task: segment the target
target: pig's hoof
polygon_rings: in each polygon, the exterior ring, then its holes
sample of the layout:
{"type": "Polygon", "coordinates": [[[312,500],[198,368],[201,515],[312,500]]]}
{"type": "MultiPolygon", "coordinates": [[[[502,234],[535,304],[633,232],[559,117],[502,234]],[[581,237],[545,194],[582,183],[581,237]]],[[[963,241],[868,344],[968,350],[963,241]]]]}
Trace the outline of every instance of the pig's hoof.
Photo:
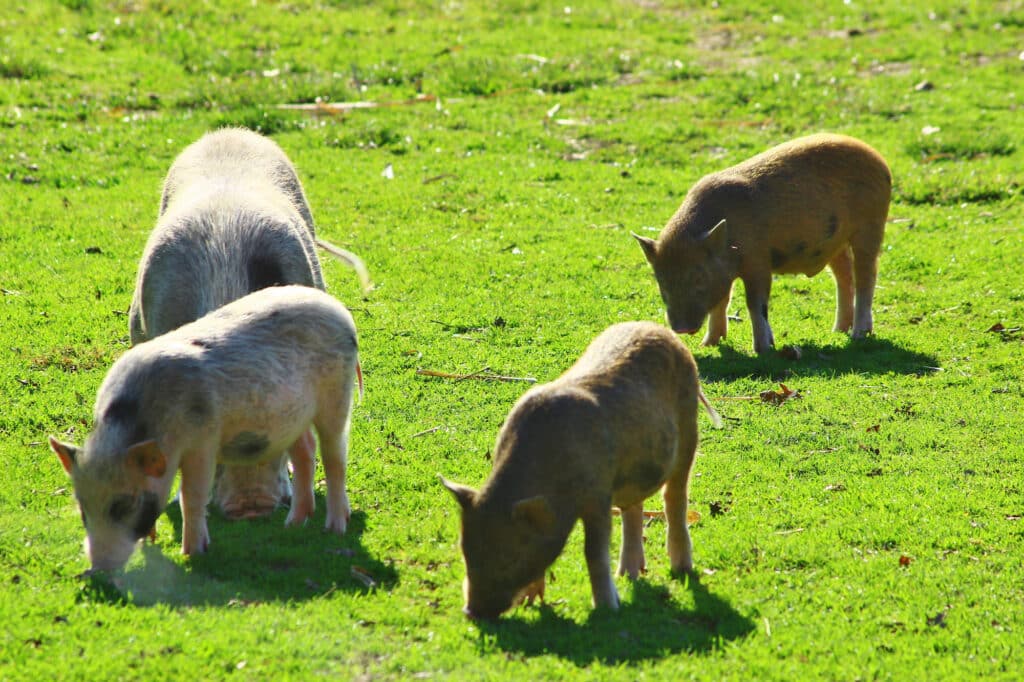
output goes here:
{"type": "Polygon", "coordinates": [[[202,536],[192,541],[183,540],[182,549],[182,553],[185,555],[203,554],[208,550],[210,542],[209,535],[205,533],[202,536]]]}
{"type": "Polygon", "coordinates": [[[293,505],[285,521],[285,525],[289,527],[294,526],[299,526],[304,525],[306,521],[312,517],[314,509],[310,508],[300,508],[293,505]]]}
{"type": "Polygon", "coordinates": [[[620,563],[617,574],[620,576],[628,576],[630,580],[637,580],[641,574],[646,573],[646,568],[643,562],[637,564],[632,562],[628,564],[624,563],[620,563]]]}
{"type": "Polygon", "coordinates": [[[334,515],[328,514],[325,526],[326,530],[341,535],[345,534],[350,516],[350,512],[348,506],[346,505],[343,513],[334,515]]]}
{"type": "Polygon", "coordinates": [[[724,337],[724,336],[717,335],[713,336],[709,334],[701,340],[701,345],[707,347],[720,345],[719,344],[724,337]]]}

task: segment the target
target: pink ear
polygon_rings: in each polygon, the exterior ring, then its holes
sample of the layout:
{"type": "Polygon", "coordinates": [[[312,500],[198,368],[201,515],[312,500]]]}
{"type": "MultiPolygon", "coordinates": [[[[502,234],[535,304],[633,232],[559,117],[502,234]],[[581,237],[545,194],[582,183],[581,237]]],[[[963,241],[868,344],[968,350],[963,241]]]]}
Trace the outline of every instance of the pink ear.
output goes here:
{"type": "Polygon", "coordinates": [[[127,451],[127,461],[130,466],[136,467],[147,476],[158,478],[165,474],[167,465],[166,457],[159,447],[155,438],[131,445],[127,451]]]}
{"type": "Polygon", "coordinates": [[[48,437],[49,444],[54,453],[58,456],[67,474],[71,476],[75,458],[78,452],[78,448],[73,445],[64,443],[51,436],[48,437]]]}

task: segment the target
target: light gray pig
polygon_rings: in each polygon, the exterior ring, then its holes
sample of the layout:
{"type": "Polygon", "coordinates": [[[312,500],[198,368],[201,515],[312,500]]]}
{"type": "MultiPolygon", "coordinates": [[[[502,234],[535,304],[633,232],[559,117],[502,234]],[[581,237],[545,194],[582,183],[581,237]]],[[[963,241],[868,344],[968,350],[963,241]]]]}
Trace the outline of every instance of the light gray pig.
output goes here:
{"type": "Polygon", "coordinates": [[[517,602],[543,595],[545,571],[560,554],[577,519],[582,519],[585,533],[585,551],[594,605],[618,609],[619,597],[610,572],[609,546],[613,505],[622,509],[622,547],[618,572],[636,578],[645,566],[642,536],[644,500],[659,489],[663,490],[667,528],[667,550],[673,571],[692,571],[692,547],[686,520],[689,475],[698,442],[697,405],[701,400],[718,426],[721,422],[700,391],[696,365],[688,350],[670,330],[650,322],[617,323],[596,338],[575,365],[552,383],[532,388],[516,402],[498,435],[493,457],[493,471],[479,491],[441,479],[461,505],[461,548],[466,562],[465,613],[473,618],[494,618],[517,602]]]}
{"type": "MultiPolygon", "coordinates": [[[[227,303],[256,290],[275,285],[296,284],[325,289],[315,243],[356,269],[365,287],[369,282],[364,264],[351,253],[315,238],[313,218],[295,169],[281,148],[270,139],[245,129],[224,129],[208,134],[184,150],[173,163],[164,182],[159,220],[150,236],[139,266],[135,293],[130,310],[131,343],[138,344],[186,324],[227,303]]],[[[290,497],[290,485],[284,453],[263,463],[219,469],[213,499],[228,518],[249,518],[267,515],[290,497]]]]}
{"type": "Polygon", "coordinates": [[[678,333],[696,333],[710,312],[710,321],[702,345],[716,345],[727,335],[727,311],[734,279],[743,280],[756,353],[772,350],[775,339],[768,321],[768,303],[773,273],[803,273],[811,277],[829,265],[837,285],[835,331],[852,331],[852,337],[863,337],[873,330],[872,305],[879,257],[891,195],[892,178],[885,160],[873,149],[859,140],[841,135],[822,134],[794,139],[730,168],[705,176],[692,188],[657,240],[635,235],[654,271],[671,327],[678,333]]]}
{"type": "Polygon", "coordinates": [[[94,569],[107,570],[121,568],[164,508],[176,470],[181,469],[182,551],[187,555],[208,549],[206,508],[217,463],[247,465],[274,458],[287,449],[293,458],[295,485],[287,525],[302,524],[314,511],[311,425],[317,430],[327,483],[327,529],[343,535],[351,511],[345,488],[348,422],[355,382],[360,379],[355,325],[345,306],[313,287],[287,286],[266,288],[243,297],[199,319],[128,350],[111,368],[97,393],[91,434],[82,448],[50,438],[50,444],[71,477],[87,534],[86,551],[94,569]]]}

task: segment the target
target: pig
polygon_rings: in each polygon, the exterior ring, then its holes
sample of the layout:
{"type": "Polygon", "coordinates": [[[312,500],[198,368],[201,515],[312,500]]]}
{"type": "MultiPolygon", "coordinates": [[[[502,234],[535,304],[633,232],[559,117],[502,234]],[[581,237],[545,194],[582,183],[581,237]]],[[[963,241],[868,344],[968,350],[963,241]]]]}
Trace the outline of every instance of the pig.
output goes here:
{"type": "Polygon", "coordinates": [[[316,288],[293,285],[261,289],[230,303],[205,316],[129,349],[112,366],[98,391],[93,414],[93,428],[82,448],[50,437],[50,445],[71,479],[87,535],[85,548],[93,570],[115,570],[123,567],[164,508],[176,471],[181,470],[182,552],[187,555],[206,551],[210,542],[205,511],[217,464],[244,466],[274,458],[287,449],[293,460],[295,485],[286,525],[303,524],[314,511],[311,425],[316,428],[327,482],[326,529],[343,535],[351,510],[345,488],[349,416],[355,383],[361,386],[355,325],[346,307],[316,288]]]}
{"type": "Polygon", "coordinates": [[[689,475],[698,442],[697,405],[701,400],[719,427],[719,418],[702,393],[694,360],[677,336],[664,327],[647,321],[615,324],[598,336],[571,368],[553,382],[532,388],[517,401],[499,432],[493,451],[493,469],[480,491],[439,477],[461,506],[460,544],[466,566],[464,612],[471,618],[494,618],[518,602],[543,597],[545,572],[561,552],[577,519],[581,519],[585,530],[585,553],[594,605],[617,610],[620,600],[610,572],[609,546],[613,505],[622,511],[622,546],[617,573],[634,579],[646,568],[643,546],[643,500],[662,489],[667,525],[667,547],[672,571],[692,572],[692,547],[686,520],[689,475]]]}
{"type": "MultiPolygon", "coordinates": [[[[274,285],[297,284],[324,290],[325,286],[314,244],[352,265],[367,289],[370,279],[363,262],[352,253],[316,238],[313,218],[304,192],[293,165],[278,145],[269,139],[249,130],[228,128],[209,133],[183,151],[172,164],[164,182],[158,222],[151,233],[139,265],[135,292],[129,312],[130,342],[139,344],[193,321],[223,305],[256,290],[274,285]]],[[[290,497],[291,484],[284,452],[262,463],[222,468],[217,472],[214,500],[228,518],[252,518],[267,515],[290,497]]]]}
{"type": "Polygon", "coordinates": [[[710,320],[702,345],[717,345],[727,334],[727,311],[735,278],[743,280],[756,353],[768,353],[774,346],[774,336],[768,321],[768,303],[773,273],[803,273],[811,277],[829,265],[837,285],[837,303],[834,329],[861,338],[873,331],[872,305],[879,257],[891,196],[892,176],[884,159],[870,146],[849,136],[818,134],[791,140],[730,168],[705,176],[691,189],[656,241],[633,233],[654,271],[671,328],[681,334],[696,334],[710,312],[710,320]]]}

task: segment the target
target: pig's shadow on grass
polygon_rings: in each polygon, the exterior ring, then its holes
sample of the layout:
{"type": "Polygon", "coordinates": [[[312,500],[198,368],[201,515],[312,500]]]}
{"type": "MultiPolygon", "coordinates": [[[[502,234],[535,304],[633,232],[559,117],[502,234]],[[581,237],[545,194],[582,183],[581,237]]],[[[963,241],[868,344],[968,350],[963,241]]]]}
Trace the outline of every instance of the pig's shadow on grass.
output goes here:
{"type": "MultiPolygon", "coordinates": [[[[887,340],[875,337],[852,339],[842,343],[822,345],[811,343],[798,344],[800,356],[797,360],[786,356],[786,351],[778,350],[760,357],[747,350],[740,351],[728,345],[721,345],[717,355],[705,355],[697,359],[701,376],[707,381],[726,380],[747,377],[761,377],[784,381],[791,376],[829,376],[851,374],[882,374],[889,373],[924,376],[939,371],[937,358],[932,356],[903,348],[887,340]]],[[[776,348],[786,348],[783,343],[776,348]]]]}
{"type": "Polygon", "coordinates": [[[642,580],[632,583],[631,596],[626,595],[617,613],[602,609],[594,610],[585,623],[581,624],[560,615],[551,607],[542,604],[538,620],[528,621],[508,617],[495,621],[480,621],[479,628],[484,637],[493,638],[499,648],[509,653],[515,652],[525,656],[556,655],[582,667],[598,662],[606,664],[634,663],[659,659],[682,652],[705,654],[720,649],[726,642],[745,637],[754,629],[753,621],[713,594],[696,579],[690,578],[686,584],[694,600],[693,609],[684,609],[675,603],[668,589],[642,580]]]}
{"type": "Polygon", "coordinates": [[[211,510],[208,522],[212,544],[207,553],[190,557],[184,564],[180,563],[181,518],[180,507],[172,502],[166,512],[175,529],[173,540],[165,537],[160,547],[145,542],[142,548],[143,562],[134,562],[125,573],[112,579],[117,590],[100,587],[95,580],[85,591],[95,601],[131,603],[138,605],[166,604],[172,606],[217,605],[245,606],[256,603],[309,600],[339,590],[352,592],[392,588],[398,580],[394,567],[371,556],[361,544],[361,537],[366,528],[367,515],[360,511],[353,512],[345,536],[338,536],[323,530],[325,504],[321,497],[316,515],[302,528],[285,528],[286,510],[278,510],[268,518],[242,521],[229,521],[211,510]]]}

